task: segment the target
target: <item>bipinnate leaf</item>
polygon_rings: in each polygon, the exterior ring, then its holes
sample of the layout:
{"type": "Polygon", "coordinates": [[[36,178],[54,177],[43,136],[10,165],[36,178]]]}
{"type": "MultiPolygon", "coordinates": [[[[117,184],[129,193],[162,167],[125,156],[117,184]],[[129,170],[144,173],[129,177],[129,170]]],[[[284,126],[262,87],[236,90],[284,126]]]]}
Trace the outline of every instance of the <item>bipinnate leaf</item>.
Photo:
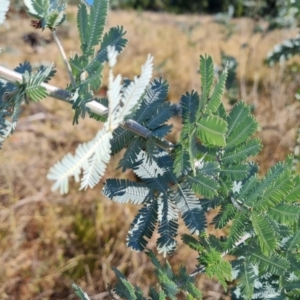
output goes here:
{"type": "Polygon", "coordinates": [[[273,207],[282,202],[285,197],[293,188],[293,183],[292,179],[290,175],[290,170],[286,170],[279,174],[277,178],[270,183],[263,193],[261,198],[258,202],[255,208],[259,211],[267,210],[268,208],[273,207]]]}
{"type": "Polygon", "coordinates": [[[234,163],[239,163],[246,160],[248,157],[257,155],[260,151],[262,147],[260,139],[256,138],[254,138],[247,141],[239,146],[226,151],[225,152],[222,158],[222,162],[227,163],[233,164],[234,163]]]}
{"type": "Polygon", "coordinates": [[[255,119],[251,116],[247,116],[239,125],[232,130],[230,135],[226,134],[228,135],[226,142],[227,142],[225,149],[229,149],[237,146],[244,142],[252,136],[257,129],[258,124],[257,123],[255,119]]]}
{"type": "Polygon", "coordinates": [[[157,220],[158,212],[157,201],[153,201],[144,205],[139,211],[131,225],[131,228],[128,233],[127,240],[127,246],[136,251],[143,251],[147,244],[147,239],[150,239],[154,231],[157,220]]]}
{"type": "Polygon", "coordinates": [[[205,256],[204,260],[206,265],[207,265],[206,270],[206,274],[211,278],[215,277],[221,284],[225,290],[227,289],[227,285],[226,281],[231,281],[232,279],[232,269],[230,263],[227,261],[225,261],[220,252],[213,248],[210,248],[205,250],[205,256]]]}
{"type": "Polygon", "coordinates": [[[237,165],[222,166],[220,170],[220,174],[224,175],[232,180],[241,180],[247,177],[249,173],[249,168],[248,164],[235,164],[237,165]]]}
{"type": "Polygon", "coordinates": [[[32,100],[36,102],[40,101],[41,100],[47,96],[47,92],[45,88],[40,85],[45,81],[49,80],[50,77],[53,76],[53,65],[51,64],[50,66],[41,68],[36,72],[38,73],[33,74],[27,70],[23,73],[22,77],[23,83],[26,87],[26,95],[32,100]]]}
{"type": "Polygon", "coordinates": [[[117,180],[119,179],[107,179],[105,186],[103,190],[103,194],[114,201],[120,203],[128,203],[130,202],[134,204],[143,204],[143,203],[147,197],[152,198],[153,196],[151,192],[147,186],[143,183],[123,179],[117,180]]]}
{"type": "Polygon", "coordinates": [[[293,180],[294,186],[289,192],[285,199],[285,201],[290,203],[297,202],[300,198],[300,175],[297,175],[293,177],[293,180]]]}
{"type": "Polygon", "coordinates": [[[225,146],[226,144],[225,140],[225,136],[227,129],[227,124],[224,120],[217,116],[213,115],[208,115],[210,116],[206,116],[199,119],[196,124],[197,128],[197,135],[198,137],[204,145],[209,146],[225,146]]]}
{"type": "Polygon", "coordinates": [[[248,117],[250,113],[250,108],[243,102],[238,102],[233,108],[229,114],[227,118],[228,128],[228,130],[226,135],[229,136],[231,135],[233,129],[238,128],[238,126],[242,121],[246,119],[247,115],[248,117]]]}
{"type": "Polygon", "coordinates": [[[88,32],[90,28],[90,21],[88,17],[87,7],[84,3],[80,3],[82,4],[79,4],[77,14],[77,26],[80,40],[81,44],[81,51],[84,53],[87,46],[88,41],[87,41],[89,36],[88,33],[88,32]]]}
{"type": "MultiPolygon", "coordinates": [[[[107,51],[107,47],[110,46],[114,46],[116,50],[119,54],[122,51],[127,44],[128,40],[123,37],[126,33],[126,32],[122,26],[116,26],[118,27],[113,27],[104,35],[103,40],[101,44],[100,50],[97,53],[94,59],[99,61],[102,62],[108,61],[107,51]]],[[[93,64],[93,61],[89,64],[93,64]]]]}
{"type": "MultiPolygon", "coordinates": [[[[73,175],[76,181],[79,181],[79,176],[83,168],[83,176],[80,189],[85,189],[88,187],[94,187],[100,180],[104,173],[106,166],[110,159],[111,153],[111,147],[110,142],[113,137],[114,130],[118,128],[126,116],[130,113],[132,108],[137,104],[146,87],[149,83],[152,72],[152,57],[148,56],[146,63],[142,68],[142,72],[140,77],[135,79],[132,85],[127,86],[127,88],[121,92],[121,76],[114,77],[111,69],[109,73],[109,88],[108,92],[109,112],[107,120],[104,125],[103,129],[99,131],[95,138],[90,142],[79,145],[74,156],[70,154],[66,155],[61,162],[58,162],[50,171],[48,175],[49,179],[54,180],[53,190],[60,189],[61,193],[67,193],[68,189],[68,178],[73,175]],[[121,99],[124,101],[122,104],[121,99]]],[[[118,52],[114,47],[108,47],[108,57],[111,68],[114,66],[118,52]]]]}
{"type": "Polygon", "coordinates": [[[251,216],[251,218],[254,230],[257,235],[260,247],[263,254],[269,257],[273,254],[277,246],[277,244],[274,230],[273,229],[270,224],[264,216],[255,212],[253,212],[251,216]]]}
{"type": "Polygon", "coordinates": [[[227,204],[224,209],[222,206],[221,209],[216,217],[214,217],[213,222],[215,224],[216,228],[222,228],[226,226],[229,221],[233,219],[236,213],[236,207],[232,204],[227,204]]]}
{"type": "Polygon", "coordinates": [[[121,100],[123,104],[121,108],[119,109],[118,118],[123,121],[126,117],[126,116],[130,114],[132,110],[138,103],[150,81],[152,75],[153,67],[153,57],[150,55],[148,55],[147,61],[142,67],[141,74],[139,77],[135,77],[133,81],[131,81],[129,85],[123,91],[121,100]]]}
{"type": "Polygon", "coordinates": [[[202,208],[200,199],[196,197],[196,196],[193,192],[187,185],[183,184],[184,185],[178,185],[178,188],[176,192],[174,192],[173,198],[181,214],[186,226],[192,234],[194,233],[198,234],[206,228],[207,224],[205,213],[203,208],[202,208]]]}
{"type": "Polygon", "coordinates": [[[87,35],[85,39],[85,43],[84,45],[82,44],[83,51],[86,56],[93,54],[93,47],[100,44],[100,43],[104,29],[105,24],[108,11],[108,0],[93,0],[93,4],[91,9],[90,12],[88,24],[89,28],[83,32],[88,34],[87,35]]]}
{"type": "Polygon", "coordinates": [[[164,257],[168,254],[170,254],[175,250],[177,243],[175,239],[177,235],[178,223],[178,210],[174,202],[171,201],[167,196],[162,194],[158,199],[158,217],[159,225],[158,232],[160,236],[157,241],[157,245],[158,253],[163,253],[164,257]]]}
{"type": "Polygon", "coordinates": [[[287,249],[287,251],[291,251],[299,249],[300,245],[300,230],[298,229],[289,240],[286,247],[287,249]]]}
{"type": "Polygon", "coordinates": [[[159,191],[165,193],[167,193],[167,178],[165,178],[164,173],[165,173],[164,168],[163,168],[159,166],[158,165],[156,161],[151,161],[145,151],[141,150],[138,155],[136,160],[140,163],[133,167],[133,169],[134,173],[138,176],[151,188],[159,191]]]}
{"type": "Polygon", "coordinates": [[[196,176],[189,175],[188,178],[188,182],[192,189],[195,193],[205,197],[212,198],[212,197],[217,195],[217,193],[219,186],[217,182],[209,176],[205,176],[203,172],[200,171],[202,170],[198,170],[196,174],[196,176]]]}
{"type": "Polygon", "coordinates": [[[252,265],[248,259],[245,259],[240,265],[240,272],[238,280],[238,286],[241,290],[243,297],[247,300],[251,300],[254,290],[254,285],[256,277],[254,266],[252,265]]]}
{"type": "Polygon", "coordinates": [[[228,72],[226,67],[225,69],[222,73],[214,89],[214,90],[209,98],[209,100],[207,106],[207,112],[209,113],[213,113],[217,111],[221,103],[223,94],[224,92],[227,76],[228,72]]]}
{"type": "Polygon", "coordinates": [[[189,127],[183,130],[183,131],[190,132],[192,128],[194,122],[196,121],[197,113],[199,105],[199,94],[195,91],[190,92],[192,93],[187,92],[186,94],[182,96],[180,102],[182,110],[182,122],[185,127],[189,127]]]}
{"type": "Polygon", "coordinates": [[[149,290],[149,295],[151,299],[152,300],[166,300],[166,297],[163,291],[157,292],[154,287],[151,286],[149,290]]]}
{"type": "Polygon", "coordinates": [[[182,146],[178,146],[175,150],[175,154],[176,156],[174,162],[174,173],[175,173],[177,177],[179,177],[188,173],[188,172],[190,169],[191,171],[189,154],[182,146]]]}
{"type": "Polygon", "coordinates": [[[124,299],[131,300],[136,300],[137,298],[136,294],[135,296],[135,291],[134,286],[132,286],[130,282],[126,280],[125,276],[118,270],[116,268],[112,267],[112,268],[115,273],[117,278],[117,282],[115,286],[114,287],[114,291],[116,294],[124,299]]]}
{"type": "Polygon", "coordinates": [[[281,255],[277,254],[276,252],[269,256],[269,257],[260,252],[258,247],[252,246],[245,246],[238,250],[239,255],[242,255],[248,257],[250,261],[254,264],[257,264],[262,271],[277,275],[284,275],[286,271],[288,271],[290,267],[290,263],[289,262],[286,258],[281,255]]]}
{"type": "Polygon", "coordinates": [[[205,103],[207,101],[210,93],[214,78],[214,65],[212,57],[208,55],[202,56],[201,54],[200,59],[200,71],[201,79],[202,95],[202,99],[205,103]]]}
{"type": "Polygon", "coordinates": [[[226,249],[227,249],[231,250],[234,246],[237,241],[242,237],[246,230],[248,224],[247,223],[249,219],[249,215],[246,213],[242,211],[238,211],[235,216],[235,217],[232,222],[227,240],[226,241],[226,249]]]}
{"type": "Polygon", "coordinates": [[[147,87],[142,100],[140,108],[135,112],[135,121],[141,124],[144,123],[146,124],[149,119],[156,110],[166,103],[166,98],[168,93],[169,87],[169,85],[166,80],[165,80],[161,77],[159,78],[155,78],[147,87]]]}
{"type": "Polygon", "coordinates": [[[195,286],[195,281],[194,277],[190,276],[187,272],[186,268],[182,266],[180,266],[179,273],[176,277],[178,283],[178,281],[180,282],[180,286],[179,286],[181,290],[186,291],[189,296],[191,297],[186,299],[192,299],[201,300],[202,298],[202,294],[200,290],[195,286]]]}
{"type": "Polygon", "coordinates": [[[284,204],[286,203],[282,203],[274,207],[268,209],[268,213],[271,217],[274,220],[280,224],[284,224],[291,225],[295,224],[299,219],[300,213],[300,208],[299,206],[284,204]]]}
{"type": "Polygon", "coordinates": [[[101,129],[94,139],[87,143],[80,144],[76,150],[75,155],[68,154],[59,162],[52,167],[49,172],[47,178],[55,181],[52,190],[56,190],[59,189],[61,194],[64,194],[68,192],[68,181],[70,176],[74,176],[76,182],[78,182],[82,167],[84,170],[84,175],[81,186],[81,189],[87,188],[88,186],[93,187],[98,181],[100,176],[102,176],[110,157],[110,140],[112,136],[111,132],[107,132],[105,129],[101,129]]]}

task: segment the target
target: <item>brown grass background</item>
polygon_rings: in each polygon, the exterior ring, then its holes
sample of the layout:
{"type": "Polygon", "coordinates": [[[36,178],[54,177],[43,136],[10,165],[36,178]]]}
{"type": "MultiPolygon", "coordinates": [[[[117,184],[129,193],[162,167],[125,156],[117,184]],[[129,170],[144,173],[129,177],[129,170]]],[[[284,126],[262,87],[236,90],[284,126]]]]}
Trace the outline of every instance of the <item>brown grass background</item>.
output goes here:
{"type": "MultiPolygon", "coordinates": [[[[76,299],[70,288],[71,283],[75,282],[88,292],[92,299],[108,299],[106,288],[116,280],[110,266],[117,266],[132,283],[138,284],[144,289],[153,282],[152,267],[144,254],[132,252],[125,247],[126,234],[137,208],[130,205],[117,205],[101,195],[102,183],[92,190],[78,191],[79,185],[72,182],[70,193],[66,197],[50,191],[51,183],[46,178],[49,168],[65,154],[75,149],[78,144],[92,138],[102,124],[86,119],[72,127],[72,112],[69,105],[48,97],[43,102],[26,106],[16,131],[5,143],[0,156],[0,299],[38,300],[43,299],[76,299]]],[[[139,73],[148,53],[154,54],[155,66],[154,76],[164,76],[170,83],[169,101],[178,102],[182,94],[191,89],[200,90],[200,81],[198,71],[200,54],[210,53],[216,62],[220,64],[220,50],[235,57],[239,63],[238,72],[242,99],[253,106],[255,115],[261,126],[258,135],[263,141],[264,149],[257,159],[261,165],[262,173],[293,150],[296,132],[299,126],[299,106],[293,95],[300,84],[300,78],[297,72],[291,72],[287,65],[271,69],[261,64],[267,53],[276,43],[297,34],[297,30],[276,30],[264,36],[260,33],[252,34],[256,22],[245,18],[233,20],[234,34],[226,40],[226,28],[213,22],[212,17],[192,15],[173,15],[162,13],[113,11],[109,13],[107,26],[124,25],[130,43],[119,59],[115,72],[130,78],[139,73]]],[[[51,84],[64,88],[69,81],[55,43],[40,45],[36,51],[22,41],[22,35],[33,31],[29,19],[14,15],[0,29],[0,46],[3,50],[0,59],[0,64],[12,68],[27,59],[34,66],[55,62],[58,72],[51,84]]],[[[76,9],[72,6],[68,11],[68,21],[58,32],[67,54],[80,50],[75,22],[76,9]]],[[[230,299],[218,283],[199,275],[196,280],[204,295],[204,299],[230,299]]],[[[196,255],[179,241],[179,246],[174,255],[168,259],[175,269],[182,263],[192,272],[196,263],[196,255]]],[[[106,178],[116,176],[130,176],[130,172],[123,174],[115,170],[119,157],[114,158],[101,182],[106,178]]],[[[179,134],[179,118],[174,120],[174,130],[170,138],[174,142],[179,134]]],[[[44,37],[51,37],[48,31],[38,33],[44,37]]],[[[155,248],[155,237],[149,243],[150,248],[155,248]]],[[[210,229],[218,235],[227,232],[210,229]]],[[[181,223],[180,233],[187,232],[181,223]]],[[[263,19],[259,25],[267,26],[263,19]]],[[[297,59],[293,61],[297,67],[297,59]]]]}

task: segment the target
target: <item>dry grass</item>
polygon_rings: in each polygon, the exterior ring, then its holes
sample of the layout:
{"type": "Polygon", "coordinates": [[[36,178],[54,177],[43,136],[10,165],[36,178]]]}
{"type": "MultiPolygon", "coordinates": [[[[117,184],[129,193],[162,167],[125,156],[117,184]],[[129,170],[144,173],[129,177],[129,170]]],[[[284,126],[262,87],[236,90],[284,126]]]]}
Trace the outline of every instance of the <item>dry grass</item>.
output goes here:
{"type": "MultiPolygon", "coordinates": [[[[101,125],[91,120],[84,120],[78,125],[72,127],[72,113],[68,105],[52,99],[47,99],[40,103],[24,107],[24,113],[17,130],[5,144],[0,156],[0,266],[0,299],[35,299],[75,299],[69,285],[74,281],[82,286],[91,295],[99,294],[97,299],[105,299],[106,285],[115,281],[111,266],[116,266],[127,275],[131,281],[145,287],[152,281],[152,269],[144,255],[132,252],[125,247],[126,233],[137,209],[129,205],[117,205],[101,196],[101,184],[93,190],[78,192],[78,185],[72,184],[72,191],[64,197],[50,191],[51,183],[46,180],[46,175],[50,167],[66,153],[75,149],[76,145],[91,138],[101,125]],[[39,121],[32,121],[31,115],[42,117],[39,121]]],[[[262,172],[277,161],[283,159],[294,145],[294,136],[299,124],[299,107],[293,96],[300,77],[292,75],[283,68],[275,72],[261,65],[266,53],[277,43],[296,34],[293,30],[274,31],[263,38],[260,34],[251,34],[255,24],[249,19],[235,20],[235,31],[231,39],[225,40],[224,27],[212,22],[211,17],[114,11],[109,14],[108,26],[123,25],[128,33],[129,45],[119,59],[117,71],[128,77],[138,74],[148,52],[155,56],[155,76],[163,76],[170,81],[169,99],[176,102],[185,91],[200,88],[200,81],[197,73],[200,54],[210,53],[219,64],[221,49],[239,60],[239,76],[241,83],[241,97],[254,107],[254,112],[261,125],[259,135],[263,140],[265,147],[258,160],[262,165],[262,172]],[[249,47],[241,48],[246,42],[249,47]]],[[[5,51],[0,57],[0,63],[13,69],[20,61],[28,60],[34,65],[55,62],[59,71],[64,67],[54,43],[40,47],[37,53],[22,41],[21,36],[32,31],[28,19],[10,19],[7,23],[7,29],[1,28],[0,45],[5,51]]],[[[69,24],[60,31],[66,52],[79,50],[75,24],[74,11],[72,7],[68,16],[69,24]]],[[[218,284],[201,276],[196,281],[204,291],[205,299],[228,299],[218,284]]],[[[174,265],[184,264],[192,271],[196,262],[195,254],[179,243],[179,249],[169,260],[174,265]]],[[[131,176],[115,171],[117,157],[109,167],[104,179],[113,176],[131,176]]],[[[67,81],[66,71],[59,72],[52,84],[64,87],[67,81]]],[[[175,121],[175,129],[171,139],[175,141],[180,126],[175,121]]],[[[155,241],[151,239],[149,247],[153,249],[155,241]]]]}

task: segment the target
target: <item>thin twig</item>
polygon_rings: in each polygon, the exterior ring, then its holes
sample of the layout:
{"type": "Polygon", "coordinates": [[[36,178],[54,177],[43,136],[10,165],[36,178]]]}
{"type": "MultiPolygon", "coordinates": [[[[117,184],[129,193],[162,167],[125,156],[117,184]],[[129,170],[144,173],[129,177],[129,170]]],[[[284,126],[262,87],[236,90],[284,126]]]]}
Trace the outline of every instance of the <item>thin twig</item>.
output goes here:
{"type": "MultiPolygon", "coordinates": [[[[122,127],[133,132],[134,133],[148,140],[151,136],[155,141],[157,146],[167,151],[171,151],[175,146],[170,142],[165,139],[159,139],[154,136],[150,130],[144,127],[135,121],[133,120],[126,120],[122,125],[122,127]]],[[[72,97],[72,93],[66,91],[45,83],[42,83],[41,86],[45,88],[49,96],[68,103],[73,104],[72,97]]],[[[22,81],[22,75],[19,73],[10,70],[4,67],[0,66],[0,77],[6,81],[13,83],[22,81]]],[[[90,111],[98,115],[104,116],[108,114],[108,108],[96,101],[92,100],[86,104],[86,107],[90,109],[90,111]]]]}
{"type": "Polygon", "coordinates": [[[66,68],[68,72],[69,77],[73,88],[76,89],[76,83],[74,77],[73,78],[71,67],[69,63],[65,53],[62,45],[57,35],[56,30],[57,29],[51,29],[54,40],[56,43],[62,57],[66,68]]]}
{"type": "Polygon", "coordinates": [[[110,295],[109,292],[105,291],[106,292],[102,292],[93,296],[90,296],[90,299],[93,300],[100,300],[105,298],[110,295]]]}

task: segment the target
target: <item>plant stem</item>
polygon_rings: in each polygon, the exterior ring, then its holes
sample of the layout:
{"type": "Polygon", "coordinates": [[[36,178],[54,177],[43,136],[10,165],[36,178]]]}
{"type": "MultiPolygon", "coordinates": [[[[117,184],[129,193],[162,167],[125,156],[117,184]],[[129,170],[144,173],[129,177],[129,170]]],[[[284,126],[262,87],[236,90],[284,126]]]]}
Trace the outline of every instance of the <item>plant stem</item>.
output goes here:
{"type": "Polygon", "coordinates": [[[55,41],[63,59],[65,66],[68,72],[72,87],[74,88],[72,89],[76,89],[76,83],[74,77],[73,78],[71,67],[65,53],[61,43],[57,35],[56,30],[57,29],[52,29],[52,34],[55,41]]]}
{"type": "MultiPolygon", "coordinates": [[[[150,130],[144,127],[135,121],[133,120],[126,120],[122,125],[122,127],[133,132],[134,133],[146,139],[152,138],[156,141],[157,146],[169,152],[175,147],[173,144],[165,139],[159,139],[154,136],[150,130]]],[[[73,103],[72,98],[72,93],[66,91],[45,83],[42,83],[41,86],[45,88],[49,96],[63,101],[71,104],[73,103]]],[[[22,82],[22,74],[18,73],[5,68],[5,67],[0,66],[0,77],[6,81],[13,83],[18,82],[22,82]]],[[[98,115],[108,115],[108,108],[98,102],[94,100],[87,103],[86,105],[90,110],[92,112],[98,115]]]]}

